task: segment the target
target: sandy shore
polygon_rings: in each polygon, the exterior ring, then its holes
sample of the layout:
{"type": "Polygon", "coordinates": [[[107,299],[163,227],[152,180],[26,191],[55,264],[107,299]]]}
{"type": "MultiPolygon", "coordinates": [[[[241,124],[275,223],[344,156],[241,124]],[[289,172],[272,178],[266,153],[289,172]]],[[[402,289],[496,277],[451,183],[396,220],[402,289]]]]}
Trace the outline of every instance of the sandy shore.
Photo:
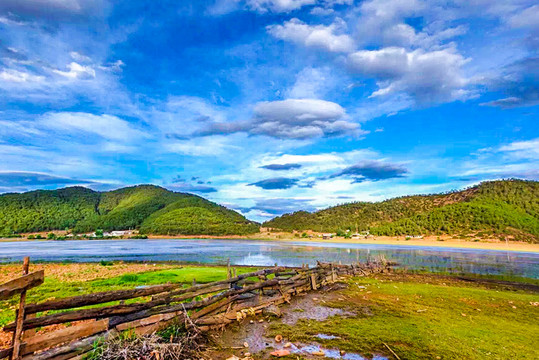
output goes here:
{"type": "Polygon", "coordinates": [[[507,251],[530,252],[539,253],[539,244],[535,244],[510,241],[506,243],[496,240],[474,241],[459,239],[455,239],[445,236],[440,237],[441,241],[436,237],[432,236],[421,239],[413,239],[407,240],[403,237],[387,237],[383,236],[374,238],[362,239],[347,239],[340,237],[335,237],[327,240],[316,237],[310,238],[301,238],[295,237],[288,233],[280,233],[268,235],[266,234],[256,234],[248,236],[168,236],[149,235],[149,239],[222,239],[271,241],[284,242],[296,242],[300,241],[305,242],[328,243],[363,244],[378,244],[408,246],[423,246],[447,248],[458,248],[507,251]]]}
{"type": "Polygon", "coordinates": [[[539,244],[534,244],[518,242],[476,242],[456,239],[440,241],[427,239],[409,240],[405,240],[381,237],[374,239],[354,239],[334,238],[327,240],[317,238],[307,239],[290,238],[280,239],[263,239],[267,241],[283,241],[287,242],[300,241],[306,241],[320,243],[334,243],[357,244],[380,244],[389,245],[412,246],[422,246],[446,248],[480,249],[485,250],[498,250],[507,251],[530,252],[539,253],[539,244]]]}

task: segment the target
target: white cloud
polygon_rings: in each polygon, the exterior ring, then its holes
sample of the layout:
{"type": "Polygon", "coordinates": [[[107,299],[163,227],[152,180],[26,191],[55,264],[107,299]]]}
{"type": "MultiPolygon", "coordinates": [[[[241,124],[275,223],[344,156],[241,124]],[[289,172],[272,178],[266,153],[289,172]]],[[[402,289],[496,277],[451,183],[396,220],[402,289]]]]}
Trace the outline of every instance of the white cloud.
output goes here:
{"type": "Polygon", "coordinates": [[[316,3],[316,0],[248,0],[246,1],[248,8],[263,13],[268,11],[277,12],[289,12],[300,8],[307,5],[312,5],[316,3]]]}
{"type": "Polygon", "coordinates": [[[280,39],[289,41],[307,47],[316,48],[332,52],[352,52],[355,46],[352,38],[349,35],[341,33],[345,30],[345,24],[341,19],[337,18],[334,23],[328,26],[320,25],[309,25],[296,18],[294,18],[281,25],[272,25],[267,27],[268,32],[275,37],[280,39]]]}
{"type": "Polygon", "coordinates": [[[539,28],[539,5],[533,5],[509,17],[508,21],[509,25],[515,28],[539,28]]]}
{"type": "Polygon", "coordinates": [[[72,62],[66,66],[70,71],[53,70],[54,73],[58,74],[71,79],[83,79],[81,80],[91,79],[96,77],[96,73],[94,69],[90,66],[81,65],[75,62],[72,62]]]}
{"type": "Polygon", "coordinates": [[[36,75],[25,72],[20,71],[13,69],[5,69],[0,72],[0,79],[1,81],[17,83],[31,83],[42,82],[45,78],[44,76],[36,75]]]}
{"type": "Polygon", "coordinates": [[[227,138],[219,136],[211,136],[213,137],[208,137],[174,141],[164,144],[164,148],[167,152],[174,153],[178,153],[191,156],[204,157],[211,157],[230,153],[235,151],[239,151],[240,147],[230,144],[227,138]]]}
{"type": "Polygon", "coordinates": [[[287,100],[257,103],[254,108],[252,117],[249,121],[229,122],[213,122],[193,134],[197,136],[221,135],[244,132],[254,135],[264,135],[280,139],[307,139],[326,136],[359,135],[363,133],[357,124],[348,120],[345,110],[338,104],[324,100],[312,99],[287,99],[287,100]]]}
{"type": "Polygon", "coordinates": [[[383,96],[395,93],[403,92],[413,97],[416,101],[421,103],[425,102],[448,101],[458,99],[465,99],[471,95],[466,88],[470,81],[461,74],[461,68],[468,60],[451,48],[429,52],[419,49],[412,51],[396,47],[390,47],[377,50],[363,50],[350,54],[348,58],[348,65],[352,71],[367,77],[373,77],[377,79],[378,90],[370,96],[383,96]]]}
{"type": "Polygon", "coordinates": [[[91,59],[87,56],[75,51],[72,51],[69,53],[73,60],[83,63],[87,62],[91,62],[91,59]]]}
{"type": "Polygon", "coordinates": [[[499,149],[499,151],[508,153],[508,155],[515,159],[524,159],[539,160],[539,138],[529,140],[513,142],[509,144],[501,146],[499,149]]]}
{"type": "Polygon", "coordinates": [[[328,92],[330,88],[334,86],[334,77],[329,69],[330,68],[317,68],[307,67],[296,75],[296,80],[292,88],[286,92],[287,97],[292,98],[322,98],[328,92]]]}
{"type": "Polygon", "coordinates": [[[135,128],[132,124],[127,121],[114,116],[105,114],[101,115],[97,115],[79,112],[61,112],[57,113],[48,113],[42,116],[38,123],[47,128],[70,132],[77,132],[81,131],[87,133],[92,133],[100,136],[106,139],[122,141],[128,142],[134,140],[147,137],[145,133],[135,128]]]}

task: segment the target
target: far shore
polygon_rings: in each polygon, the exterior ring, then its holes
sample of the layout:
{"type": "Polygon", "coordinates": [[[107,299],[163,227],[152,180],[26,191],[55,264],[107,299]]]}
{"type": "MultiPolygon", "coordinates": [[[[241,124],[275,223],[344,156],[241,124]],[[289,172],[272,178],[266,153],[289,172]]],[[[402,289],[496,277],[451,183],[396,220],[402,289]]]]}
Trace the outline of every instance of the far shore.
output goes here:
{"type": "MultiPolygon", "coordinates": [[[[319,244],[324,243],[359,244],[372,245],[372,244],[385,245],[414,246],[472,249],[483,250],[491,250],[539,253],[539,244],[511,241],[506,242],[493,239],[488,240],[474,241],[462,239],[454,239],[453,237],[445,236],[440,237],[432,236],[419,239],[411,239],[407,240],[403,237],[392,237],[382,236],[376,237],[347,239],[342,237],[334,237],[330,239],[323,239],[319,237],[304,238],[300,237],[296,237],[289,233],[261,233],[244,236],[235,235],[223,236],[195,235],[148,235],[148,239],[209,239],[232,240],[253,240],[275,242],[310,242],[319,244]]],[[[46,239],[33,240],[29,240],[25,238],[0,238],[0,242],[46,241],[46,239]]],[[[124,238],[119,240],[131,240],[136,241],[137,239],[124,238]]]]}

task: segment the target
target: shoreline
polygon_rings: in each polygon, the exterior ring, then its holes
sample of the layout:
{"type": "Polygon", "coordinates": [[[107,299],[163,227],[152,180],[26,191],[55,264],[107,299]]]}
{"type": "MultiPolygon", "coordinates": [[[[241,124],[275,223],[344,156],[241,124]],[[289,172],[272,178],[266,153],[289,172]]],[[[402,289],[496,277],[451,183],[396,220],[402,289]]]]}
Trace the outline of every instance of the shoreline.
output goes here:
{"type": "MultiPolygon", "coordinates": [[[[201,240],[239,240],[252,241],[279,242],[298,242],[322,244],[328,243],[363,245],[387,245],[417,247],[426,247],[449,248],[477,250],[487,250],[521,252],[539,253],[539,244],[535,244],[522,242],[480,241],[471,241],[458,239],[448,238],[441,240],[426,238],[418,240],[414,239],[407,240],[396,237],[382,237],[363,239],[348,239],[336,237],[330,239],[312,238],[302,238],[286,236],[244,236],[170,236],[148,235],[148,240],[166,239],[175,240],[173,239],[184,240],[190,239],[201,240]]],[[[0,238],[0,243],[5,242],[23,242],[48,241],[44,239],[29,240],[25,238],[0,238]]],[[[125,239],[89,239],[86,241],[101,240],[137,241],[142,239],[125,239]]]]}

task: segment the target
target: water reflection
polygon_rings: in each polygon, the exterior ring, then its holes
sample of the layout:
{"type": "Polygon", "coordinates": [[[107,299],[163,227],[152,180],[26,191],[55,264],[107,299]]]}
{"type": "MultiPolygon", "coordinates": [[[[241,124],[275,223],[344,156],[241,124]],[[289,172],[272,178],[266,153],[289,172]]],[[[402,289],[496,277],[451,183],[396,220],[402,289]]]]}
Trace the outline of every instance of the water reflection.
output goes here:
{"type": "Polygon", "coordinates": [[[510,252],[485,250],[426,247],[414,247],[402,245],[352,244],[293,242],[285,243],[243,240],[186,240],[165,239],[161,240],[133,240],[51,241],[19,242],[0,242],[0,263],[19,260],[28,255],[34,260],[90,262],[104,260],[146,261],[177,261],[203,263],[225,263],[229,257],[233,265],[245,265],[272,266],[276,263],[285,266],[300,266],[304,263],[314,265],[317,260],[347,263],[366,260],[382,254],[389,260],[399,263],[401,267],[418,270],[419,269],[487,274],[507,274],[539,278],[539,254],[523,252],[510,252]]]}

